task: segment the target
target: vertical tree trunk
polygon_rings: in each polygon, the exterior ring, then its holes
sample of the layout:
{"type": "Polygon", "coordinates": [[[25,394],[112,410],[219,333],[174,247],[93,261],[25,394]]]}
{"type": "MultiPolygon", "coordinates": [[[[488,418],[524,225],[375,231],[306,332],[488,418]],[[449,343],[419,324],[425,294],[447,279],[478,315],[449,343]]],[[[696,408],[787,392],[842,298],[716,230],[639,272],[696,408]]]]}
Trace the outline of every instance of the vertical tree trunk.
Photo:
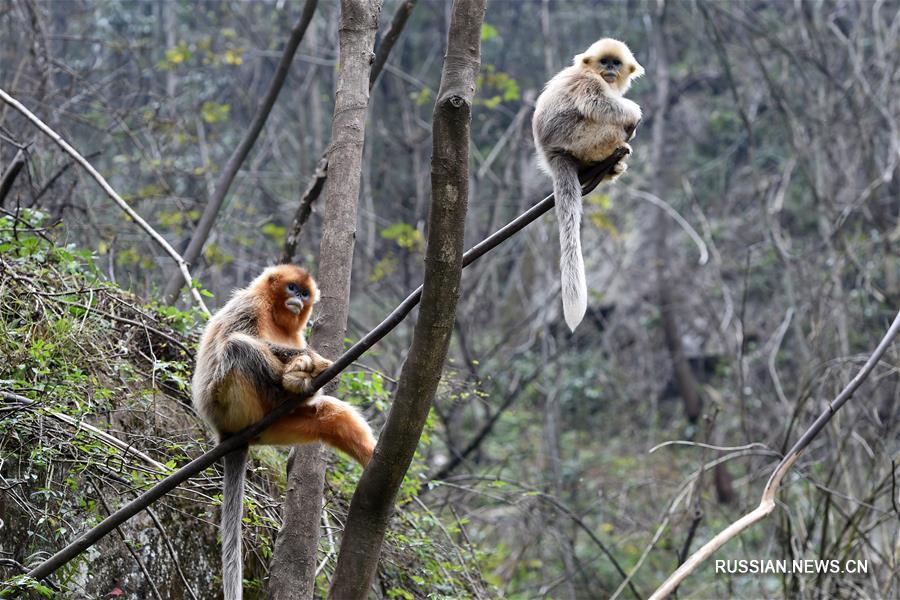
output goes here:
{"type": "MultiPolygon", "coordinates": [[[[328,153],[331,176],[324,181],[325,213],[319,257],[318,281],[322,299],[317,308],[311,343],[322,356],[334,359],[342,353],[348,317],[352,263],[355,242],[366,116],[369,96],[368,83],[373,47],[382,0],[342,0],[340,32],[340,72],[332,124],[332,143],[328,153]]],[[[287,493],[284,506],[284,524],[277,538],[270,570],[270,596],[275,599],[313,598],[315,588],[315,573],[323,492],[325,463],[321,444],[310,444],[295,448],[289,468],[287,493]]],[[[335,380],[325,391],[330,391],[337,385],[335,380]]]]}
{"type": "Polygon", "coordinates": [[[372,461],[364,472],[352,500],[329,597],[334,600],[363,600],[376,573],[380,549],[398,490],[414,454],[441,375],[454,323],[460,283],[468,193],[469,132],[476,77],[480,67],[480,36],[486,0],[455,0],[440,86],[433,117],[432,199],[425,263],[425,276],[421,306],[410,351],[401,373],[396,395],[372,461]]]}

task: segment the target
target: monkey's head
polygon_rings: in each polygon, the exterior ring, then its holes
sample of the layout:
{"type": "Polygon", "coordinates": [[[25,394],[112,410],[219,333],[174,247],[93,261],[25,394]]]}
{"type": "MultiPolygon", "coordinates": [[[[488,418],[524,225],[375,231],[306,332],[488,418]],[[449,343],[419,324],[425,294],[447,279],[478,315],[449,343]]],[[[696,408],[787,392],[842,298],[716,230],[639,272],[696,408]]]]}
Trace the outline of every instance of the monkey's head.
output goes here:
{"type": "Polygon", "coordinates": [[[625,93],[630,87],[632,79],[639,77],[644,74],[644,69],[636,60],[627,45],[620,41],[610,38],[604,38],[594,43],[584,52],[575,56],[574,61],[575,66],[594,72],[611,87],[621,93],[625,93]]]}
{"type": "Polygon", "coordinates": [[[314,279],[305,269],[292,265],[285,264],[266,269],[254,283],[253,288],[265,301],[271,311],[272,319],[277,326],[292,334],[304,328],[310,316],[313,305],[319,298],[319,292],[314,279]]]}

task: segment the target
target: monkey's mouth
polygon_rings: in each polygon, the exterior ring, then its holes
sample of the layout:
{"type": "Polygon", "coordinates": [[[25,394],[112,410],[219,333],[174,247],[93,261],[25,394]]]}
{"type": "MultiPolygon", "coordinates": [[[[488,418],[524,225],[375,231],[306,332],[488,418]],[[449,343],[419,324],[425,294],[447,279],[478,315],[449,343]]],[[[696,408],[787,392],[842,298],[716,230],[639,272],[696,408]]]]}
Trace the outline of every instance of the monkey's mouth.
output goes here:
{"type": "Polygon", "coordinates": [[[611,71],[606,71],[601,75],[604,80],[609,83],[613,83],[617,78],[617,74],[615,72],[611,71]]]}
{"type": "Polygon", "coordinates": [[[298,298],[289,298],[285,303],[286,308],[296,315],[299,315],[302,310],[304,305],[302,300],[298,298]]]}

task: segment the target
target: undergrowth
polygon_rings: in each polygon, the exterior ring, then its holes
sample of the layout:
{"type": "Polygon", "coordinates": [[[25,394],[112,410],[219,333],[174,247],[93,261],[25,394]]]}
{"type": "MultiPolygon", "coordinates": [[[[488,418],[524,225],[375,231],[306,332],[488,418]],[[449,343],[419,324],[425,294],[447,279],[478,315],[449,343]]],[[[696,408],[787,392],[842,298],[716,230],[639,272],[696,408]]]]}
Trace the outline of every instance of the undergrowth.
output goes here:
{"type": "MultiPolygon", "coordinates": [[[[124,503],[209,447],[209,435],[191,408],[189,385],[196,343],[205,318],[199,312],[148,303],[104,278],[89,251],[57,244],[42,212],[27,209],[16,216],[0,216],[0,349],[0,510],[3,534],[0,544],[0,597],[117,597],[208,598],[217,597],[219,565],[216,526],[221,481],[219,467],[211,468],[162,499],[44,581],[36,582],[24,574],[124,503]]],[[[413,466],[401,491],[399,510],[383,550],[379,579],[382,596],[393,598],[466,598],[486,595],[478,567],[483,558],[473,548],[460,546],[459,524],[441,522],[418,498],[424,468],[413,466]]],[[[245,587],[249,598],[265,596],[265,574],[280,521],[287,451],[280,449],[255,449],[245,514],[245,587]]],[[[334,457],[328,470],[318,586],[324,595],[337,555],[340,530],[361,469],[344,458],[334,457]]],[[[380,374],[356,372],[343,376],[339,393],[377,418],[390,398],[380,374]]]]}

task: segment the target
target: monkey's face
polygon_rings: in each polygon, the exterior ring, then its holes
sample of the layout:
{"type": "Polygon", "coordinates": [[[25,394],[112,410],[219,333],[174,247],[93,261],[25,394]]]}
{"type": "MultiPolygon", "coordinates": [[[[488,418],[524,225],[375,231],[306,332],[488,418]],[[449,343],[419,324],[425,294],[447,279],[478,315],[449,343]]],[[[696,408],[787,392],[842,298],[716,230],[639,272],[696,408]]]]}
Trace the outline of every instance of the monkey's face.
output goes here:
{"type": "Polygon", "coordinates": [[[286,297],[284,304],[287,309],[296,315],[300,314],[305,306],[311,301],[311,292],[308,287],[301,283],[291,281],[284,286],[286,297]]]}
{"type": "Polygon", "coordinates": [[[641,76],[645,70],[638,64],[627,45],[617,40],[607,38],[598,41],[589,48],[583,54],[576,56],[576,65],[580,63],[583,68],[589,69],[598,75],[611,87],[624,93],[630,87],[631,79],[641,76]]]}
{"type": "Polygon", "coordinates": [[[299,329],[304,327],[311,313],[313,304],[318,300],[318,290],[314,279],[304,269],[291,265],[282,265],[268,270],[266,280],[271,308],[275,322],[287,329],[299,329]]]}
{"type": "Polygon", "coordinates": [[[608,55],[602,57],[597,60],[597,68],[600,70],[601,76],[606,82],[611,84],[615,82],[619,79],[622,66],[622,62],[616,55],[608,55]]]}

